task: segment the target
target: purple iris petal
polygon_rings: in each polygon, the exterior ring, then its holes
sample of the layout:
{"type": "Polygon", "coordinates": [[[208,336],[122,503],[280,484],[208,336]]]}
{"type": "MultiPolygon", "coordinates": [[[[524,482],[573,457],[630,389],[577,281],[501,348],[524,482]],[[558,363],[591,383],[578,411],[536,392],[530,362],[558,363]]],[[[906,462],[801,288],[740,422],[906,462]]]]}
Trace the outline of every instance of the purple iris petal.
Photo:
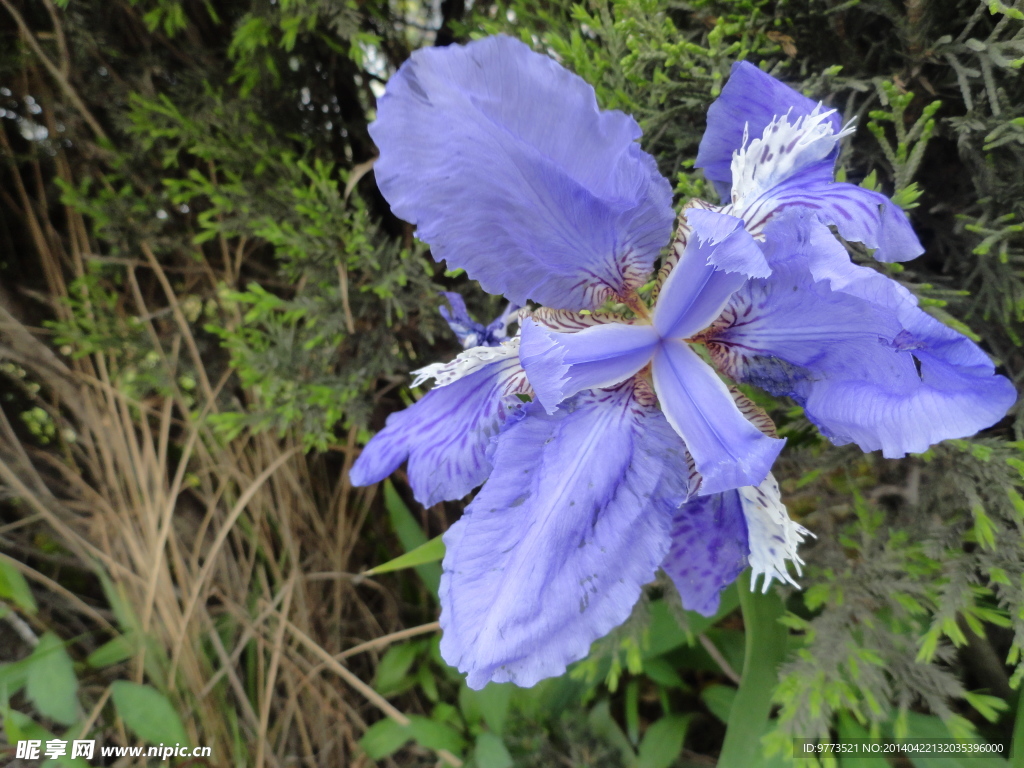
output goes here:
{"type": "Polygon", "coordinates": [[[699,497],[679,507],[674,514],[671,527],[671,547],[662,567],[678,589],[684,608],[710,617],[718,610],[721,591],[735,580],[747,564],[748,546],[747,525],[744,517],[739,492],[731,491],[699,497]]]}
{"type": "Polygon", "coordinates": [[[744,221],[737,217],[716,211],[693,208],[686,211],[686,217],[696,236],[702,243],[711,246],[708,250],[708,263],[726,272],[742,274],[749,277],[767,277],[771,271],[760,248],[749,232],[744,227],[744,221]]]}
{"type": "Polygon", "coordinates": [[[451,308],[440,306],[439,311],[465,350],[476,346],[496,346],[506,339],[508,326],[516,317],[519,307],[511,303],[502,314],[486,327],[472,319],[460,294],[453,292],[442,292],[451,308]]]}
{"type": "Polygon", "coordinates": [[[682,438],[693,457],[697,470],[703,477],[700,489],[701,496],[749,485],[757,485],[763,481],[786,441],[765,435],[739,412],[727,387],[710,367],[681,340],[664,340],[655,353],[653,363],[653,381],[661,406],[668,420],[682,438]]]}
{"type": "Polygon", "coordinates": [[[700,238],[691,235],[679,259],[661,288],[653,313],[653,324],[663,338],[686,338],[705,328],[720,315],[730,297],[748,278],[741,272],[727,272],[709,263],[708,253],[714,246],[708,243],[701,243],[700,238]]]}
{"type": "MultiPolygon", "coordinates": [[[[738,62],[732,65],[731,75],[721,94],[708,110],[707,129],[700,144],[695,166],[703,169],[706,177],[713,182],[722,200],[727,202],[733,182],[731,168],[733,154],[743,147],[745,140],[759,137],[776,116],[789,114],[792,119],[810,115],[820,108],[818,103],[804,96],[747,62],[738,62]]],[[[841,121],[837,113],[827,118],[835,133],[839,132],[841,121]]],[[[831,155],[833,165],[839,149],[835,149],[831,155]]]]}
{"type": "Polygon", "coordinates": [[[417,235],[431,246],[435,259],[445,259],[451,268],[463,268],[490,293],[501,293],[520,306],[530,299],[550,307],[576,309],[597,307],[608,298],[642,285],[669,236],[673,219],[670,184],[659,175],[654,160],[635,143],[642,133],[634,120],[621,112],[600,112],[591,86],[553,61],[510,37],[497,36],[458,46],[418,50],[394,75],[378,105],[378,119],[369,129],[382,154],[374,167],[378,185],[397,215],[417,225],[417,235]]]}
{"type": "Polygon", "coordinates": [[[497,360],[445,386],[434,388],[413,405],[388,417],[385,428],[375,436],[363,450],[351,469],[350,478],[353,485],[362,486],[383,480],[408,459],[408,478],[416,499],[426,507],[441,501],[461,498],[487,479],[493,467],[488,455],[491,438],[499,432],[511,415],[522,407],[522,402],[513,394],[522,378],[522,370],[516,357],[497,360]]]}
{"type": "Polygon", "coordinates": [[[459,521],[445,534],[446,553],[441,586],[441,652],[446,661],[468,674],[467,685],[477,689],[489,682],[511,681],[524,686],[563,672],[568,664],[585,656],[591,643],[627,618],[644,585],[653,579],[669,548],[670,511],[684,499],[665,496],[687,472],[683,445],[658,410],[637,400],[631,382],[609,391],[584,393],[550,416],[535,404],[498,438],[494,456],[495,472],[459,521]]]}
{"type": "Polygon", "coordinates": [[[610,387],[632,376],[649,362],[660,337],[651,325],[634,325],[615,323],[596,325],[575,333],[562,333],[549,329],[527,318],[523,321],[520,358],[538,400],[550,413],[565,399],[583,390],[610,387]]]}
{"type": "Polygon", "coordinates": [[[736,293],[718,325],[708,336],[708,346],[719,367],[736,380],[752,383],[778,395],[790,395],[804,406],[808,416],[836,444],[854,442],[867,451],[881,449],[885,457],[898,458],[909,452],[919,452],[944,439],[970,436],[999,420],[1016,399],[1015,389],[1005,377],[995,375],[991,361],[973,342],[925,314],[907,290],[873,270],[851,264],[844,253],[828,253],[827,242],[836,242],[822,225],[812,221],[810,234],[799,227],[777,228],[768,240],[791,237],[770,249],[789,258],[772,257],[773,275],[766,280],[753,280],[736,293]]]}
{"type": "Polygon", "coordinates": [[[924,251],[905,213],[884,195],[847,183],[833,182],[830,173],[828,179],[815,178],[813,173],[794,175],[769,190],[745,210],[748,226],[755,226],[758,221],[778,214],[788,208],[799,207],[814,212],[822,223],[835,226],[841,236],[850,241],[859,242],[875,250],[874,258],[884,262],[905,261],[921,255],[924,251]]]}
{"type": "Polygon", "coordinates": [[[441,292],[450,305],[451,310],[444,306],[439,307],[439,312],[445,320],[463,348],[467,349],[481,344],[486,332],[484,326],[471,318],[466,307],[465,303],[460,294],[453,292],[441,292]]]}

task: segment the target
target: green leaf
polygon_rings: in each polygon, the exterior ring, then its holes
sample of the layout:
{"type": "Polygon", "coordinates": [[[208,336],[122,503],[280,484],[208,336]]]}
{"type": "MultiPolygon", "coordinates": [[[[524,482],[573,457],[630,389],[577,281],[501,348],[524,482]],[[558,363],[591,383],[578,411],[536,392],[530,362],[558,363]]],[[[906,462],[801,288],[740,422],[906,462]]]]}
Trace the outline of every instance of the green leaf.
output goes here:
{"type": "Polygon", "coordinates": [[[746,768],[757,764],[762,755],[761,738],[766,729],[771,706],[772,696],[777,684],[777,667],[785,658],[788,630],[780,621],[786,610],[774,590],[767,593],[751,592],[745,587],[749,577],[749,571],[745,571],[736,582],[745,586],[738,589],[746,632],[746,647],[742,680],[730,713],[725,739],[718,763],[719,768],[746,768]]]}
{"type": "Polygon", "coordinates": [[[26,685],[30,663],[30,658],[26,658],[19,661],[0,664],[0,702],[4,701],[6,697],[12,696],[18,691],[26,685]]]}
{"type": "Polygon", "coordinates": [[[681,646],[695,642],[695,636],[702,633],[734,611],[739,604],[736,582],[721,592],[719,609],[713,616],[707,617],[692,611],[686,611],[686,632],[682,629],[664,600],[654,600],[650,606],[650,623],[647,633],[649,641],[644,651],[644,658],[652,658],[660,656],[681,646]]]}
{"type": "Polygon", "coordinates": [[[86,663],[92,668],[104,668],[124,661],[134,655],[139,646],[134,633],[119,635],[94,650],[86,659],[86,663]]]}
{"type": "Polygon", "coordinates": [[[42,637],[30,656],[26,684],[26,694],[41,714],[50,719],[63,725],[71,725],[78,719],[79,705],[77,697],[78,681],[74,671],[73,663],[64,648],[63,642],[53,633],[47,632],[42,637]]]}
{"type": "Polygon", "coordinates": [[[690,720],[693,715],[669,715],[658,720],[647,729],[640,744],[638,755],[637,768],[669,768],[680,753],[690,720]]]}
{"type": "Polygon", "coordinates": [[[715,717],[719,719],[724,723],[728,723],[731,710],[736,698],[737,689],[726,685],[713,685],[704,689],[700,695],[701,699],[715,717]]]}
{"type": "Polygon", "coordinates": [[[420,744],[434,750],[445,749],[457,755],[465,749],[467,745],[466,741],[456,729],[446,723],[441,722],[422,716],[412,715],[409,727],[414,739],[420,744]]]}
{"type": "MultiPolygon", "coordinates": [[[[840,741],[846,741],[854,739],[868,739],[870,735],[848,712],[842,711],[839,715],[837,725],[837,733],[840,741]]],[[[840,768],[889,768],[889,762],[885,757],[874,755],[852,756],[840,754],[839,759],[840,768]]]]}
{"type": "MultiPolygon", "coordinates": [[[[390,480],[385,480],[384,485],[384,501],[393,528],[403,548],[409,553],[428,543],[427,538],[419,524],[409,510],[398,494],[390,480]]],[[[431,594],[436,596],[439,590],[441,574],[441,568],[438,564],[430,562],[415,566],[417,573],[431,594]]]]}
{"type": "MultiPolygon", "coordinates": [[[[55,735],[19,711],[5,708],[1,712],[7,742],[13,745],[19,741],[28,740],[39,740],[45,748],[45,742],[58,738],[55,735]]],[[[65,755],[49,760],[43,760],[41,764],[46,767],[55,763],[66,768],[89,768],[87,761],[80,757],[72,759],[70,755],[70,745],[65,755]]],[[[41,749],[41,755],[45,754],[41,749]]]]}
{"type": "Polygon", "coordinates": [[[138,621],[133,611],[130,603],[125,596],[123,588],[115,584],[105,572],[97,569],[96,574],[99,579],[106,598],[121,629],[127,631],[138,628],[138,621]]]}
{"type": "Polygon", "coordinates": [[[445,547],[440,535],[404,554],[387,562],[377,566],[365,572],[366,575],[374,575],[413,567],[441,560],[445,553],[445,547]]]}
{"type": "Polygon", "coordinates": [[[475,692],[481,714],[488,727],[496,734],[500,736],[503,732],[505,722],[514,688],[512,684],[489,683],[482,689],[475,692]]]}
{"type": "MultiPolygon", "coordinates": [[[[1005,759],[997,757],[979,757],[963,754],[950,754],[934,755],[907,753],[908,761],[916,768],[1009,768],[1010,763],[1005,759]]],[[[937,717],[907,712],[907,739],[950,739],[955,737],[947,724],[937,717]]]]}
{"type": "Polygon", "coordinates": [[[392,754],[413,738],[407,726],[401,725],[389,717],[370,726],[358,743],[371,759],[378,760],[392,754]]]}
{"type": "Polygon", "coordinates": [[[117,711],[127,727],[148,744],[179,744],[186,745],[190,743],[180,717],[166,696],[151,686],[138,684],[122,680],[114,682],[111,687],[111,694],[117,711]]]}
{"type": "Polygon", "coordinates": [[[600,734],[608,744],[619,751],[624,766],[634,766],[636,758],[633,748],[627,737],[611,714],[608,699],[603,699],[593,707],[588,715],[588,723],[594,732],[600,734]]]}
{"type": "Polygon", "coordinates": [[[416,680],[415,675],[410,675],[409,672],[421,649],[421,644],[414,642],[391,646],[381,659],[377,667],[374,688],[383,695],[388,696],[403,692],[415,685],[416,680]]]}
{"type": "Polygon", "coordinates": [[[685,683],[672,664],[663,658],[659,657],[643,660],[643,673],[651,680],[663,688],[678,688],[684,690],[689,690],[689,686],[685,683]]]}
{"type": "Polygon", "coordinates": [[[34,615],[38,610],[36,602],[29,586],[21,572],[10,562],[6,558],[0,557],[0,599],[9,600],[28,614],[34,615]]]}
{"type": "Polygon", "coordinates": [[[512,758],[500,737],[488,731],[483,731],[478,736],[475,744],[474,757],[477,768],[512,768],[514,763],[512,758]]]}

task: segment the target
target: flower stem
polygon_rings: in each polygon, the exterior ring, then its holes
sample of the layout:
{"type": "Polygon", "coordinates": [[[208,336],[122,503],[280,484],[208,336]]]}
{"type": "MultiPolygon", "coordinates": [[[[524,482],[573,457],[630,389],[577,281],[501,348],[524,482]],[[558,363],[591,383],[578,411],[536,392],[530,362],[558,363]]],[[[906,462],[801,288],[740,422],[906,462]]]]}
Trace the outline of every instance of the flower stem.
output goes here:
{"type": "Polygon", "coordinates": [[[739,592],[741,609],[745,626],[745,653],[742,679],[730,713],[725,738],[717,768],[748,768],[760,764],[761,750],[761,738],[767,729],[772,697],[777,681],[777,668],[785,656],[788,631],[779,621],[784,611],[783,603],[773,589],[766,594],[750,591],[741,581],[749,576],[749,571],[740,577],[739,592]]]}

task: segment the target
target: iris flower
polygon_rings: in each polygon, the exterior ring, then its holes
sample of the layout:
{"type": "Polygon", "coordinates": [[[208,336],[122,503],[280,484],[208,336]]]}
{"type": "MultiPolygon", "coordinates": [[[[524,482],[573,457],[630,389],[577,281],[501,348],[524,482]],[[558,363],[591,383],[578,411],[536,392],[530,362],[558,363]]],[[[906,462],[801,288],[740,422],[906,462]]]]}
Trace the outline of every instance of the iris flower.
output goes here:
{"type": "Polygon", "coordinates": [[[350,473],[356,486],[376,482],[408,460],[409,484],[421,504],[460,498],[486,483],[446,535],[441,590],[442,654],[476,689],[493,680],[530,685],[586,655],[591,642],[623,622],[660,567],[672,578],[686,607],[711,615],[722,591],[749,564],[755,578],[790,580],[787,561],[800,568],[797,546],[808,532],[789,519],[769,470],[783,445],[768,417],[733,384],[748,383],[796,400],[828,439],[897,457],[947,438],[968,436],[1000,419],[1016,394],[974,343],[920,311],[911,292],[872,269],[854,265],[836,235],[866,244],[881,261],[909,260],[923,251],[902,211],[878,193],[833,180],[842,129],[838,116],[748,64],[738,63],[710,114],[697,160],[725,203],[689,202],[673,236],[672,189],[637,143],[641,128],[625,113],[599,110],[593,88],[558,64],[501,35],[460,46],[417,51],[390,81],[370,131],[381,152],[374,174],[395,215],[413,223],[435,257],[508,299],[521,331],[508,339],[509,312],[488,328],[471,320],[457,296],[445,315],[465,350],[452,361],[420,369],[415,385],[433,378],[435,386],[413,406],[393,415],[363,451],[350,473]],[[656,274],[656,259],[667,244],[669,254],[656,274]]]}

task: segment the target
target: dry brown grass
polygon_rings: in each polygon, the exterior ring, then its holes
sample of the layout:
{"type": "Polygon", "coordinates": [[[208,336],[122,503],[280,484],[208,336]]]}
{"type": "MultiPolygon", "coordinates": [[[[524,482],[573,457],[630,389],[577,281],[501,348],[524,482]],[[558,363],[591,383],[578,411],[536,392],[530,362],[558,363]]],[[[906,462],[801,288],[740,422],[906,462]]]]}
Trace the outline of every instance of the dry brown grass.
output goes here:
{"type": "MultiPolygon", "coordinates": [[[[0,411],[0,485],[8,500],[0,541],[17,545],[7,557],[52,601],[35,626],[59,631],[78,658],[118,633],[134,638],[134,654],[125,664],[91,675],[80,691],[87,715],[84,730],[108,744],[132,742],[109,702],[109,684],[117,678],[151,683],[172,697],[195,744],[213,747],[212,765],[283,766],[363,766],[369,763],[355,745],[368,723],[383,714],[405,722],[406,716],[369,687],[377,655],[395,640],[436,629],[436,623],[403,631],[390,591],[372,579],[354,575],[366,568],[359,542],[376,489],[352,490],[346,479],[355,450],[354,432],[333,458],[304,454],[296,435],[245,434],[225,442],[206,421],[223,400],[227,374],[212,380],[172,283],[184,281],[186,291],[215,297],[219,281],[232,283],[237,274],[219,273],[197,248],[181,244],[198,263],[172,277],[144,241],[132,257],[119,259],[127,272],[118,312],[143,319],[167,387],[133,399],[120,355],[98,352],[76,360],[54,353],[41,330],[27,325],[25,296],[0,289],[0,358],[16,365],[41,389],[34,396],[56,425],[56,440],[45,448],[26,447],[15,428],[16,413],[0,411]],[[112,606],[96,600],[62,584],[63,575],[89,572],[108,580],[112,606]],[[59,544],[61,565],[55,569],[32,546],[39,537],[59,544]],[[198,384],[192,393],[181,388],[180,375],[187,372],[198,384]],[[69,616],[67,627],[55,626],[60,616],[69,616]]],[[[1,170],[0,204],[26,224],[32,250],[12,257],[38,260],[47,284],[46,312],[63,319],[70,278],[82,275],[98,250],[81,215],[69,207],[53,212],[50,170],[30,160],[1,170]]],[[[25,92],[36,94],[54,136],[54,93],[79,108],[85,124],[101,132],[66,78],[66,61],[50,61],[8,0],[0,1],[15,17],[38,61],[24,70],[25,92]]],[[[61,149],[51,163],[55,174],[73,185],[72,162],[61,149]]],[[[0,153],[12,156],[7,136],[0,127],[0,153]]],[[[440,753],[429,762],[460,764],[454,756],[440,753]]],[[[240,252],[241,244],[221,242],[222,253],[240,252]]]]}

